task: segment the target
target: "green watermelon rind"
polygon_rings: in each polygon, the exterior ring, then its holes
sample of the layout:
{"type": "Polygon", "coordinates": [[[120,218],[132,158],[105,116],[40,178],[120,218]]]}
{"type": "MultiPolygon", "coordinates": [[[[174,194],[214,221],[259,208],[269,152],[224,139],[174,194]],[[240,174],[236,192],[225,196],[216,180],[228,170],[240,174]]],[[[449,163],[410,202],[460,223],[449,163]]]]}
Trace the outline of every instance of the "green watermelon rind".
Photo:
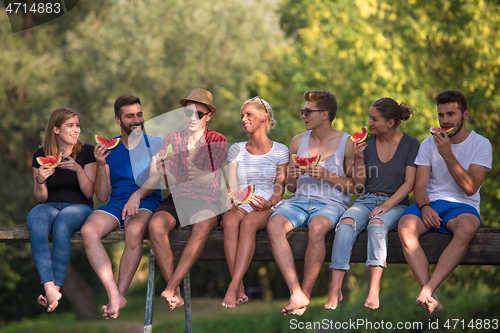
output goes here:
{"type": "Polygon", "coordinates": [[[235,203],[236,204],[240,205],[248,203],[252,198],[254,194],[255,190],[255,185],[250,185],[240,190],[232,192],[229,193],[229,196],[235,203]],[[238,194],[240,193],[244,193],[245,190],[249,193],[242,199],[244,200],[238,200],[238,194]]]}
{"type": "Polygon", "coordinates": [[[446,132],[449,136],[454,129],[454,126],[449,128],[448,130],[445,130],[441,128],[435,128],[431,126],[429,132],[430,130],[431,135],[435,134],[439,134],[443,136],[444,138],[444,133],[446,132]]]}
{"type": "Polygon", "coordinates": [[[164,151],[165,149],[160,150],[156,155],[156,158],[162,162],[171,158],[172,156],[172,144],[169,144],[167,148],[167,152],[166,155],[162,158],[160,157],[160,153],[164,151]]]}
{"type": "Polygon", "coordinates": [[[367,142],[371,134],[371,130],[370,126],[364,126],[361,132],[357,132],[355,133],[350,137],[353,142],[357,144],[367,142]],[[356,134],[361,133],[362,135],[363,129],[366,129],[366,133],[367,132],[364,138],[357,140],[356,140],[353,138],[356,134]]]}
{"type": "Polygon", "coordinates": [[[321,155],[317,155],[309,158],[302,158],[297,155],[299,154],[292,154],[292,159],[295,164],[297,164],[297,168],[298,167],[303,170],[306,170],[308,166],[316,166],[319,162],[321,158],[321,155]],[[300,165],[303,164],[300,162],[308,160],[310,161],[304,165],[300,165]]]}
{"type": "Polygon", "coordinates": [[[113,150],[117,148],[120,144],[121,142],[121,138],[108,139],[97,135],[95,135],[95,140],[98,145],[101,145],[107,148],[107,150],[113,150]],[[110,141],[114,141],[116,140],[115,144],[111,146],[107,146],[106,143],[99,139],[104,139],[110,141]]]}
{"type": "Polygon", "coordinates": [[[43,162],[43,159],[50,157],[51,157],[57,160],[53,165],[46,166],[43,168],[48,169],[56,168],[58,165],[62,160],[62,153],[58,153],[55,157],[51,155],[50,155],[43,157],[41,156],[36,158],[36,161],[41,165],[42,165],[47,162],[43,162]]]}

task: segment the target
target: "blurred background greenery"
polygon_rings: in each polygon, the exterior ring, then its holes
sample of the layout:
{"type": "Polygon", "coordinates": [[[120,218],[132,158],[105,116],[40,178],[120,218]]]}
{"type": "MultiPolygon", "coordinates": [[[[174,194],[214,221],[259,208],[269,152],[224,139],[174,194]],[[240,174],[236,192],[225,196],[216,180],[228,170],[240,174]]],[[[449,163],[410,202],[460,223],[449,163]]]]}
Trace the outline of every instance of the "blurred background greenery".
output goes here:
{"type": "MultiPolygon", "coordinates": [[[[31,166],[32,154],[40,144],[49,114],[57,107],[67,106],[81,113],[82,140],[91,143],[94,134],[110,137],[120,134],[114,121],[112,104],[119,95],[132,94],[141,97],[146,121],[180,106],[177,102],[197,86],[212,91],[218,111],[208,127],[223,133],[231,143],[246,140],[245,132],[239,124],[239,108],[245,99],[258,95],[271,102],[278,124],[269,137],[288,145],[293,136],[305,130],[297,111],[304,104],[302,96],[307,89],[326,89],[336,94],[339,109],[334,128],[353,133],[366,124],[369,106],[378,98],[391,97],[417,109],[417,115],[399,129],[421,140],[428,136],[428,127],[438,125],[434,96],[446,89],[461,90],[467,97],[471,114],[468,127],[489,138],[493,146],[494,164],[481,189],[482,228],[499,228],[500,187],[499,146],[500,76],[500,0],[242,0],[235,2],[220,0],[85,0],[59,19],[13,35],[6,13],[0,15],[0,167],[2,212],[0,222],[1,227],[25,226],[26,213],[37,203],[33,194],[31,166]]],[[[49,332],[105,332],[123,329],[117,323],[114,328],[67,326],[79,319],[90,319],[98,317],[98,306],[87,314],[78,313],[78,301],[65,299],[55,313],[47,317],[34,299],[42,291],[27,243],[8,246],[0,245],[0,331],[44,332],[44,320],[50,320],[49,332]]],[[[344,284],[345,299],[337,311],[327,313],[322,308],[328,292],[330,275],[325,263],[314,292],[317,298],[301,321],[323,318],[421,321],[427,323],[428,319],[413,302],[419,288],[406,265],[391,265],[384,276],[380,310],[370,312],[362,307],[367,287],[367,275],[363,265],[355,265],[344,284]]],[[[250,331],[280,332],[289,330],[289,319],[278,314],[289,292],[275,264],[254,262],[246,276],[245,285],[256,287],[259,306],[248,306],[248,314],[222,310],[219,317],[200,313],[196,331],[250,331]]],[[[500,298],[500,277],[497,266],[461,266],[440,288],[445,311],[434,318],[491,318],[498,313],[500,298]]],[[[217,309],[229,281],[225,262],[200,263],[191,269],[193,296],[214,298],[217,309]]],[[[69,277],[88,287],[96,305],[106,301],[106,295],[88,263],[82,245],[75,244],[69,277]]],[[[134,282],[130,298],[139,300],[134,311],[124,311],[117,322],[124,322],[142,312],[148,254],[145,248],[145,257],[134,282]]],[[[183,325],[157,314],[167,310],[159,305],[155,314],[155,332],[182,331],[183,325]]],[[[121,251],[120,244],[108,246],[117,264],[121,251]]],[[[157,290],[164,289],[163,279],[157,275],[157,290]]]]}

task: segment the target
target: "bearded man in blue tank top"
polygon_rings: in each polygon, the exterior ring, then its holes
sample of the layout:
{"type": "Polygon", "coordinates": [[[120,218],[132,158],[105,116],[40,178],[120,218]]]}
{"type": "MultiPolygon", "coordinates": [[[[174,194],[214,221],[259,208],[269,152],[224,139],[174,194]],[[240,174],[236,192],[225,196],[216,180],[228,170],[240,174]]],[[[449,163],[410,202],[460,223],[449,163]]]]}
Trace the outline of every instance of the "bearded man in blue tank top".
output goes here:
{"type": "Polygon", "coordinates": [[[307,308],[314,284],[326,255],[325,238],[326,233],[334,229],[341,215],[348,207],[355,188],[351,169],[354,160],[353,143],[347,134],[331,127],[337,112],[337,102],[335,96],[327,90],[306,91],[304,97],[306,104],[300,111],[307,132],[294,136],[290,145],[290,154],[297,154],[302,158],[308,158],[321,154],[319,165],[309,166],[303,171],[290,157],[285,184],[289,191],[294,193],[293,197],[276,208],[268,223],[267,228],[271,243],[274,257],[289,288],[291,294],[289,302],[281,311],[284,315],[302,315],[307,308]],[[309,227],[308,244],[305,256],[304,276],[301,286],[294,265],[293,253],[286,237],[287,233],[298,227],[309,227]]]}
{"type": "Polygon", "coordinates": [[[162,198],[159,188],[143,197],[140,194],[142,185],[149,179],[151,158],[161,149],[162,138],[147,135],[143,133],[144,119],[140,98],[130,95],[122,95],[114,103],[115,119],[121,130],[121,144],[115,149],[111,151],[99,144],[95,146],[94,155],[97,162],[96,175],[94,186],[96,197],[103,202],[109,199],[107,204],[99,208],[89,216],[81,230],[83,241],[88,259],[91,265],[106,289],[109,299],[108,304],[101,307],[105,319],[114,319],[118,317],[120,311],[126,304],[125,296],[142,257],[142,246],[143,240],[148,231],[148,223],[154,211],[160,205],[162,198]],[[101,237],[118,228],[125,229],[125,246],[120,263],[118,281],[115,282],[110,259],[101,241],[101,237]]]}

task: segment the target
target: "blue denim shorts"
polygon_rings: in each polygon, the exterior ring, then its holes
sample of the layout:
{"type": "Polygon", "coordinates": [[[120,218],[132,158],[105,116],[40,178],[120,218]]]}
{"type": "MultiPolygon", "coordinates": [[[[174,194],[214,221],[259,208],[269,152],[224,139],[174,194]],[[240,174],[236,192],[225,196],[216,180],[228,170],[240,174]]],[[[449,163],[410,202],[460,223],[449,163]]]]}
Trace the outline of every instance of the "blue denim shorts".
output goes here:
{"type": "MultiPolygon", "coordinates": [[[[98,211],[102,211],[116,218],[120,229],[124,229],[124,220],[122,220],[122,214],[124,206],[128,202],[128,198],[120,200],[117,199],[111,200],[105,205],[95,210],[98,211]]],[[[161,203],[157,200],[146,197],[140,200],[139,210],[144,209],[150,211],[152,215],[153,213],[159,205],[161,203]]]]}
{"type": "Polygon", "coordinates": [[[285,201],[275,209],[275,212],[270,216],[278,215],[282,215],[292,223],[294,229],[301,227],[307,227],[312,219],[317,216],[323,216],[329,219],[332,224],[332,229],[337,225],[340,217],[345,210],[336,206],[328,205],[313,199],[291,199],[285,201]]]}
{"type": "MultiPolygon", "coordinates": [[[[471,205],[443,200],[438,200],[430,202],[430,206],[437,212],[439,216],[442,220],[441,222],[442,224],[438,227],[432,227],[428,232],[438,231],[442,233],[452,233],[446,228],[445,224],[450,220],[462,214],[468,213],[477,216],[481,225],[481,219],[479,214],[475,208],[471,205]]],[[[417,205],[410,205],[404,212],[401,217],[408,215],[414,215],[421,219],[422,219],[421,213],[417,205]]]]}

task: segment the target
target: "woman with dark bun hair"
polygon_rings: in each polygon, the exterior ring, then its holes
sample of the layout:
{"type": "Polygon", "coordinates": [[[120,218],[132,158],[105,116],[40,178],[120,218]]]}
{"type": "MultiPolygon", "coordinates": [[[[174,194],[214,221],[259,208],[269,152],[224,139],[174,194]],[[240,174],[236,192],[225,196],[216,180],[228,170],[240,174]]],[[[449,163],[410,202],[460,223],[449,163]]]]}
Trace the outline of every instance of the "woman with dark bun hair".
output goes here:
{"type": "Polygon", "coordinates": [[[44,141],[41,147],[35,151],[32,162],[34,182],[34,193],[39,204],[32,209],[27,218],[32,255],[46,294],[38,296],[38,303],[47,308],[47,312],[53,311],[57,306],[59,300],[62,296],[60,289],[63,284],[67,268],[69,264],[71,255],[71,235],[76,231],[80,230],[86,219],[93,211],[93,189],[96,171],[96,162],[93,151],[94,147],[79,141],[80,129],[80,119],[78,113],[71,109],[64,107],[53,111],[47,124],[44,141]],[[54,156],[62,152],[62,161],[54,168],[47,168],[48,164],[39,164],[37,157],[54,156]],[[51,252],[49,241],[50,232],[53,236],[53,244],[51,252]]]}
{"type": "Polygon", "coordinates": [[[370,266],[371,278],[369,293],[364,306],[376,310],[379,306],[379,300],[380,282],[383,270],[386,266],[388,232],[396,227],[402,213],[409,204],[408,194],[413,190],[416,172],[416,167],[414,163],[419,147],[419,142],[414,138],[397,130],[402,121],[409,120],[414,114],[414,110],[408,107],[403,102],[399,103],[390,98],[382,98],[373,103],[369,111],[369,123],[371,135],[367,142],[354,145],[355,160],[353,176],[357,189],[358,197],[354,203],[341,217],[337,226],[332,251],[332,260],[330,266],[332,270],[332,287],[325,309],[335,309],[342,298],[341,287],[344,275],[348,269],[353,245],[357,236],[362,230],[367,229],[368,233],[367,259],[366,266],[370,266]]]}

